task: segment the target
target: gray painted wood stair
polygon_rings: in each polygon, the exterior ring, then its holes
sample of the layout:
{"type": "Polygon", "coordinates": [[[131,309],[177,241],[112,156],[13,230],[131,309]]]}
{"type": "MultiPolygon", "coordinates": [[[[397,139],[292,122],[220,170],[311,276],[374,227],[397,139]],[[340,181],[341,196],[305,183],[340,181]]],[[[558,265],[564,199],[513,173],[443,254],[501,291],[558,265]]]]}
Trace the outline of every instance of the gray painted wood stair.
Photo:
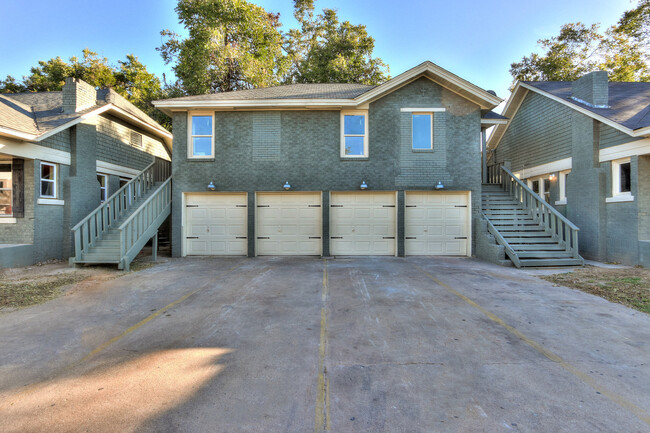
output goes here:
{"type": "Polygon", "coordinates": [[[516,265],[523,267],[554,266],[574,266],[583,264],[583,259],[574,257],[574,253],[566,247],[566,243],[550,230],[540,216],[536,215],[520,201],[508,192],[499,184],[484,184],[482,192],[482,211],[489,224],[497,231],[516,257],[510,257],[516,265]]]}

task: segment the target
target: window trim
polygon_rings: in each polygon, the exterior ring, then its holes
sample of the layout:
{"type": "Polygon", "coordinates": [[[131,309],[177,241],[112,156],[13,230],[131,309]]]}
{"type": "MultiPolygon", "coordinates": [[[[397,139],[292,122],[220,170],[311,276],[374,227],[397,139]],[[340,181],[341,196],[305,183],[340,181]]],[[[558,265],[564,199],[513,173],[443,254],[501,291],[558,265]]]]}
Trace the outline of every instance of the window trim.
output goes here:
{"type": "MultiPolygon", "coordinates": [[[[100,176],[104,178],[104,186],[101,186],[101,182],[100,185],[100,191],[104,190],[104,197],[103,201],[100,197],[100,203],[104,203],[109,196],[108,194],[109,188],[109,175],[107,174],[101,173],[97,173],[97,177],[101,177],[100,176]]],[[[100,196],[101,198],[101,194],[100,192],[100,196]]]]}
{"type": "Polygon", "coordinates": [[[11,219],[13,219],[15,223],[15,218],[13,218],[13,207],[14,209],[13,203],[14,199],[13,182],[13,160],[4,160],[0,159],[0,164],[9,164],[10,166],[11,181],[12,183],[9,188],[4,188],[0,189],[1,190],[9,190],[11,199],[11,204],[10,204],[12,212],[11,214],[4,214],[0,215],[0,219],[4,219],[3,223],[6,223],[11,219]]]}
{"type": "Polygon", "coordinates": [[[40,165],[39,180],[39,197],[49,199],[56,199],[58,191],[57,185],[58,179],[58,173],[57,164],[50,163],[41,161],[40,165]],[[53,183],[53,195],[42,195],[42,183],[44,182],[53,183]],[[54,175],[52,180],[48,179],[43,179],[43,166],[49,166],[53,168],[54,175]]]}
{"type": "Polygon", "coordinates": [[[532,184],[535,180],[539,182],[539,192],[535,194],[537,194],[542,200],[546,201],[545,195],[548,191],[549,195],[549,201],[546,202],[550,204],[550,182],[549,183],[549,190],[546,192],[545,184],[545,180],[550,180],[550,172],[542,175],[531,177],[526,179],[526,185],[534,192],[532,184]]]}
{"type": "Polygon", "coordinates": [[[411,150],[414,152],[423,152],[432,151],[434,147],[434,133],[433,135],[434,128],[434,112],[429,112],[424,111],[420,112],[411,112],[411,150]],[[415,115],[428,115],[430,118],[430,148],[414,148],[414,124],[413,120],[415,115]]]}
{"type": "Polygon", "coordinates": [[[188,159],[200,159],[198,160],[215,159],[215,119],[214,112],[210,111],[190,111],[188,114],[187,126],[188,124],[187,133],[187,150],[188,154],[187,155],[188,159]],[[212,120],[211,131],[212,135],[192,135],[192,121],[194,116],[210,116],[212,120]],[[211,154],[204,156],[197,156],[193,154],[193,137],[211,137],[211,154]]]}
{"type": "Polygon", "coordinates": [[[368,110],[342,110],[340,113],[340,157],[346,159],[361,159],[369,157],[369,132],[368,127],[369,123],[368,118],[368,110]],[[364,135],[356,134],[345,134],[345,123],[344,121],[345,117],[351,115],[364,115],[364,135]],[[364,137],[364,150],[363,155],[347,155],[345,152],[345,136],[349,136],[364,137]]]}
{"type": "Polygon", "coordinates": [[[571,170],[564,170],[559,172],[558,178],[559,196],[559,200],[555,201],[555,205],[567,205],[566,186],[567,175],[570,174],[571,170]]]}
{"type": "MultiPolygon", "coordinates": [[[[625,164],[630,163],[630,170],[631,168],[631,157],[623,158],[611,161],[612,186],[611,197],[606,198],[606,203],[617,202],[623,202],[634,201],[634,196],[632,195],[632,191],[627,191],[623,192],[619,189],[621,188],[620,181],[620,169],[621,165],[625,164]]],[[[631,169],[630,171],[630,179],[631,177],[631,169]]],[[[631,185],[631,178],[630,183],[631,185]]]]}

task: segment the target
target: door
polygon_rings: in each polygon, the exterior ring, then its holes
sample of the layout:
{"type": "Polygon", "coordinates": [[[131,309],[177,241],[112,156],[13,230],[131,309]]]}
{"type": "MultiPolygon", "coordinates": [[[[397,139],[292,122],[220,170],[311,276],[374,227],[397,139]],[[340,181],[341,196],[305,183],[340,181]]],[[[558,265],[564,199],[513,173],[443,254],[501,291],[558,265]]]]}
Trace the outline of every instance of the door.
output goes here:
{"type": "Polygon", "coordinates": [[[332,192],[330,200],[330,250],[332,255],[396,255],[396,192],[382,192],[360,191],[358,192],[332,192]]]}
{"type": "Polygon", "coordinates": [[[185,255],[247,255],[247,193],[209,193],[207,194],[185,194],[185,255]]]}
{"type": "Polygon", "coordinates": [[[321,206],[322,198],[320,192],[270,192],[266,193],[257,193],[256,212],[256,255],[322,255],[322,210],[321,206]]]}
{"type": "Polygon", "coordinates": [[[406,192],[405,197],[405,255],[459,255],[466,256],[471,249],[470,228],[470,209],[469,192],[441,192],[420,191],[416,192],[406,192]]]}

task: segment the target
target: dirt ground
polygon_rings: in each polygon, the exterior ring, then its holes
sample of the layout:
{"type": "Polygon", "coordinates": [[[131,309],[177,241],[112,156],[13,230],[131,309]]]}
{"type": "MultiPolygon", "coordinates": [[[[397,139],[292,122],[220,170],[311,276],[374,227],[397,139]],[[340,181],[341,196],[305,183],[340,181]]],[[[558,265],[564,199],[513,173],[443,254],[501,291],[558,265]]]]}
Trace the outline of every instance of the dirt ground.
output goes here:
{"type": "MultiPolygon", "coordinates": [[[[50,261],[25,267],[0,269],[0,313],[9,312],[21,308],[39,304],[55,298],[67,292],[76,290],[79,286],[83,286],[120,277],[129,273],[118,270],[116,266],[91,266],[73,267],[69,266],[67,261],[50,261]]],[[[151,261],[151,253],[149,248],[141,253],[131,264],[131,272],[136,272],[157,265],[151,261]]],[[[158,263],[164,262],[167,258],[158,256],[158,263]]]]}
{"type": "Polygon", "coordinates": [[[589,266],[568,273],[558,274],[539,277],[553,283],[576,289],[599,296],[610,301],[622,304],[646,313],[650,314],[650,269],[640,268],[620,268],[614,269],[589,266]]]}

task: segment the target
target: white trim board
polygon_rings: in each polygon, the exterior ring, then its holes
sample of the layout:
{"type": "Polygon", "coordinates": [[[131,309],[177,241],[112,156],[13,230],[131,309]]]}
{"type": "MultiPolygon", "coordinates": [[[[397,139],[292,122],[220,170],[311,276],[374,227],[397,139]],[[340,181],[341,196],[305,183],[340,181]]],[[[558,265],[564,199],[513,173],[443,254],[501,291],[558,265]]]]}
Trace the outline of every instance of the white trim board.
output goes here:
{"type": "Polygon", "coordinates": [[[71,165],[71,158],[70,153],[32,143],[11,141],[0,138],[0,153],[28,159],[36,159],[49,162],[66,165],[71,165]]]}
{"type": "Polygon", "coordinates": [[[445,112],[446,108],[442,107],[434,108],[429,108],[425,107],[423,108],[402,108],[401,107],[400,112],[420,112],[424,113],[439,112],[445,112]]]}
{"type": "Polygon", "coordinates": [[[650,139],[644,139],[606,148],[599,151],[599,162],[604,162],[622,158],[640,155],[650,154],[650,139]]]}
{"type": "Polygon", "coordinates": [[[531,167],[526,168],[513,173],[521,179],[527,179],[531,177],[541,176],[542,175],[557,172],[568,170],[571,170],[572,166],[572,158],[571,157],[560,160],[554,161],[550,163],[542,164],[537,166],[531,167]]]}
{"type": "Polygon", "coordinates": [[[107,162],[98,160],[96,162],[96,172],[100,173],[125,177],[132,178],[138,175],[141,171],[141,170],[125,167],[107,162]]]}

